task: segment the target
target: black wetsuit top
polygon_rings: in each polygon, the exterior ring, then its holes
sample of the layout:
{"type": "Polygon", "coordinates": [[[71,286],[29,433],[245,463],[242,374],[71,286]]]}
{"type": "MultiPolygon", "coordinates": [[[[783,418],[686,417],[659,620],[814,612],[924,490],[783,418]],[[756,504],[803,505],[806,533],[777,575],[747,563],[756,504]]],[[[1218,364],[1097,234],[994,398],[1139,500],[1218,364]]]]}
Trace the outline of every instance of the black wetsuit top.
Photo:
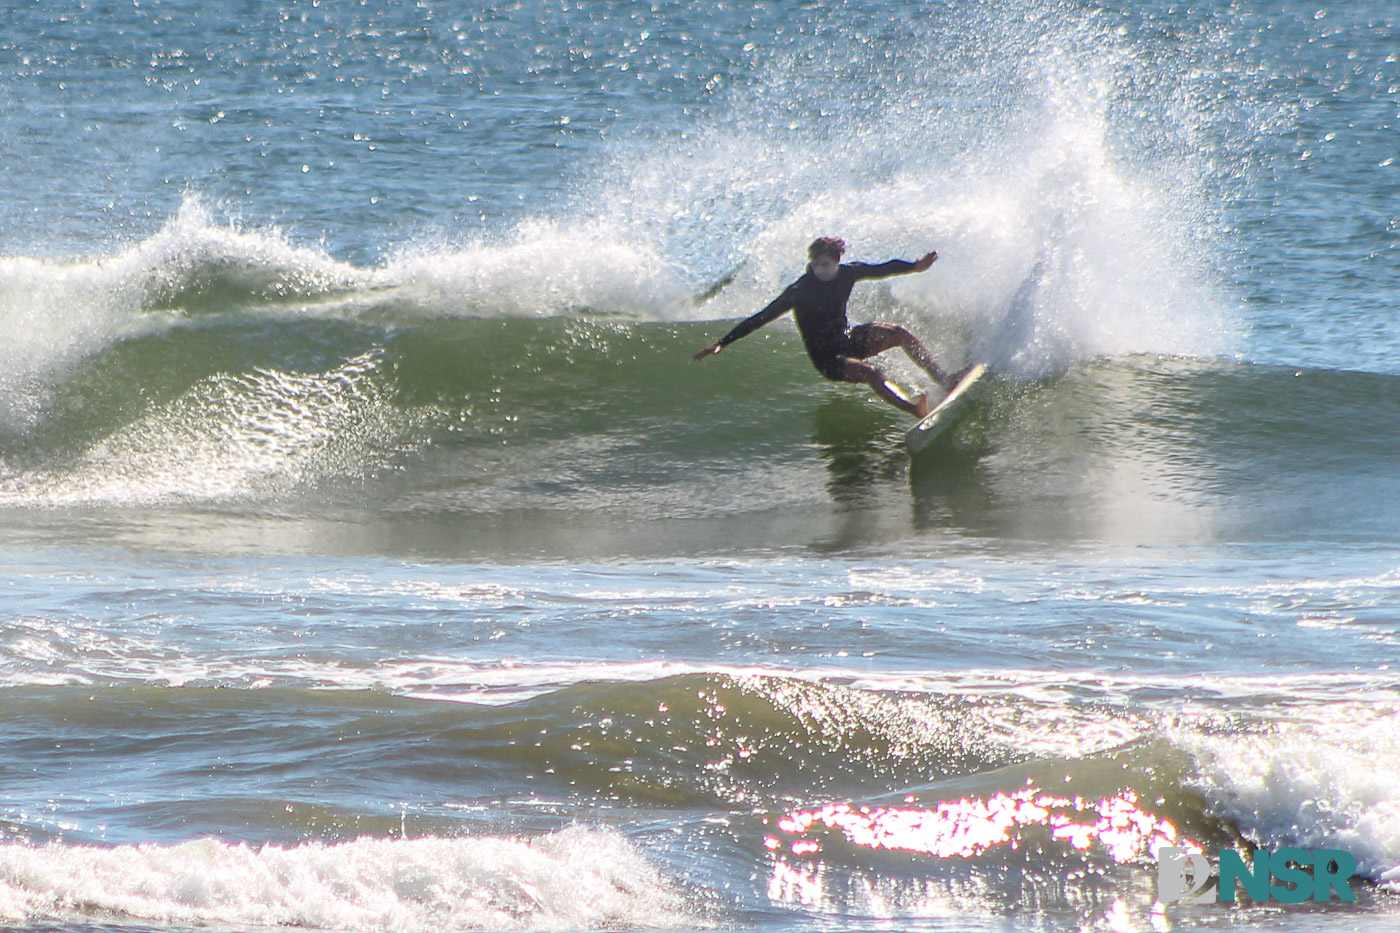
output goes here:
{"type": "Polygon", "coordinates": [[[892,260],[878,265],[859,263],[841,264],[834,279],[828,282],[819,280],[809,266],[805,274],[786,288],[778,297],[762,310],[738,324],[718,342],[724,347],[790,311],[794,311],[798,328],[813,364],[826,378],[840,380],[845,357],[861,359],[870,354],[863,347],[865,334],[859,326],[853,331],[848,324],[847,303],[854,285],[862,279],[880,278],[912,272],[915,264],[904,260],[892,260]]]}

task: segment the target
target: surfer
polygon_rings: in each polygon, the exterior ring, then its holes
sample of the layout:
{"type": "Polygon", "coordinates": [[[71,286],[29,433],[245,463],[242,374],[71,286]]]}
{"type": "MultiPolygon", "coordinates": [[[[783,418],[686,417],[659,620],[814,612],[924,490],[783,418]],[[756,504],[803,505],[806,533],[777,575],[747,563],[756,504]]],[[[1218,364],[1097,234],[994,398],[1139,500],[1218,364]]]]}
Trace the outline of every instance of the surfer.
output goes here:
{"type": "Polygon", "coordinates": [[[908,413],[921,418],[931,409],[927,393],[912,401],[877,368],[864,360],[898,346],[941,387],[951,390],[960,374],[950,374],[937,364],[921,341],[905,327],[894,323],[875,322],[849,327],[846,304],[857,281],[925,271],[938,259],[934,250],[913,262],[895,259],[878,265],[840,262],[847,245],[838,237],[820,237],[807,248],[810,262],[804,275],[790,285],[765,308],[737,325],[723,337],[693,355],[696,361],[720,352],[723,348],[792,310],[809,356],[817,370],[829,380],[868,384],[882,399],[908,413]]]}

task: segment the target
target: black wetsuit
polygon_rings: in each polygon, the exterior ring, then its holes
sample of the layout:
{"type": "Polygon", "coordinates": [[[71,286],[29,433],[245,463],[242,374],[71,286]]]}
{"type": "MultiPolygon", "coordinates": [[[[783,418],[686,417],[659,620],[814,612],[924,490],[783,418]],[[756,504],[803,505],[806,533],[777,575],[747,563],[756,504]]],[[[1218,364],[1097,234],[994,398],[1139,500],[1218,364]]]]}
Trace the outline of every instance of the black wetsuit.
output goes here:
{"type": "Polygon", "coordinates": [[[846,305],[854,285],[862,279],[881,278],[914,271],[914,263],[903,260],[892,260],[878,265],[859,263],[841,264],[834,279],[828,282],[819,280],[809,267],[804,275],[785,289],[782,294],[762,310],[737,325],[719,341],[720,346],[726,346],[792,310],[807,351],[815,367],[828,379],[842,380],[845,359],[864,359],[871,355],[869,344],[869,324],[849,328],[846,305]]]}

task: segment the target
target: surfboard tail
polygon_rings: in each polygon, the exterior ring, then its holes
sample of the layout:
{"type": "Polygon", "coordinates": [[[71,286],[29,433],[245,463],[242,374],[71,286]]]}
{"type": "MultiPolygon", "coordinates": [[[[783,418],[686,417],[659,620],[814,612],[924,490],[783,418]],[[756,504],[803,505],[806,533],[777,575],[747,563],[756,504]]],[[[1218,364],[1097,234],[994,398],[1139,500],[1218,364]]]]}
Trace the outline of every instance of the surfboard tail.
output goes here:
{"type": "Polygon", "coordinates": [[[961,372],[961,377],[948,394],[932,411],[906,432],[906,446],[911,454],[921,452],[940,435],[953,426],[965,409],[972,396],[972,389],[988,371],[985,363],[978,363],[961,372]]]}

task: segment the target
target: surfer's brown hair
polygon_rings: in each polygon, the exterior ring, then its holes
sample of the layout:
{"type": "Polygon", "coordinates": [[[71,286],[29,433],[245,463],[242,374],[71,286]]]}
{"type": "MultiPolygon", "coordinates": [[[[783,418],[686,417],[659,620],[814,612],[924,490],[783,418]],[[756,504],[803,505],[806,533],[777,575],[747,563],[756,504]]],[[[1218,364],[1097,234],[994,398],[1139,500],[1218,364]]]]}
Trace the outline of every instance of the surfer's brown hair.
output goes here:
{"type": "Polygon", "coordinates": [[[814,261],[823,256],[829,257],[839,262],[846,249],[846,244],[844,240],[838,237],[823,236],[813,241],[808,248],[809,260],[814,261]]]}

